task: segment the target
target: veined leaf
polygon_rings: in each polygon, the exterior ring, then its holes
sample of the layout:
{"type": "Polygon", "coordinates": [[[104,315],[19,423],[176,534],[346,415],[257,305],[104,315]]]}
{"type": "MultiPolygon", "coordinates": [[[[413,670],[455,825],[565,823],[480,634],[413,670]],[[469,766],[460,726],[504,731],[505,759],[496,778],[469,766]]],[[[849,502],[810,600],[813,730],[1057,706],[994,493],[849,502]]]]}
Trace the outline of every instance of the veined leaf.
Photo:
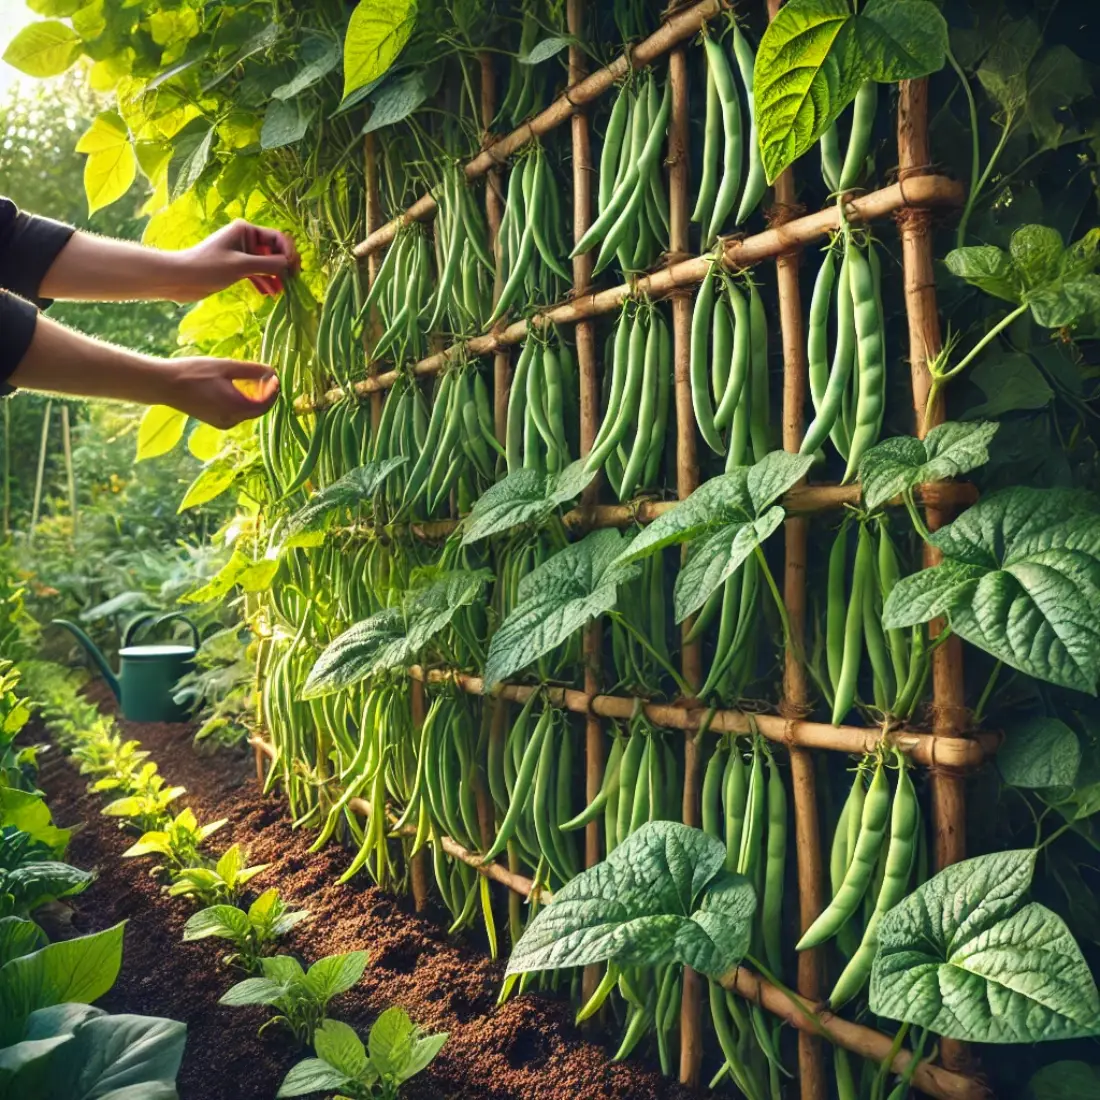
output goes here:
{"type": "Polygon", "coordinates": [[[227,459],[215,459],[208,464],[191,483],[178,507],[179,515],[190,509],[202,506],[216,499],[230,489],[236,480],[238,471],[236,463],[227,459]]]}
{"type": "Polygon", "coordinates": [[[198,423],[188,436],[188,449],[193,456],[204,463],[212,461],[220,452],[224,444],[226,436],[226,432],[204,423],[198,423]]]}
{"type": "Polygon", "coordinates": [[[417,1030],[405,1010],[399,1006],[392,1006],[381,1014],[372,1027],[368,1039],[370,1061],[380,1075],[402,1081],[404,1071],[411,1060],[417,1030]]]}
{"type": "Polygon", "coordinates": [[[274,99],[290,99],[319,82],[340,63],[342,52],[340,43],[331,39],[316,36],[309,38],[303,43],[299,59],[303,66],[291,80],[275,88],[271,93],[274,99]]]}
{"type": "Polygon", "coordinates": [[[331,1092],[339,1089],[349,1082],[350,1078],[319,1058],[307,1058],[293,1066],[284,1079],[276,1095],[279,1098],[296,1097],[321,1092],[331,1092]]]}
{"type": "Polygon", "coordinates": [[[304,100],[296,99],[274,99],[268,104],[261,130],[261,147],[266,150],[281,148],[299,142],[306,134],[313,116],[313,106],[304,100]]]}
{"type": "Polygon", "coordinates": [[[995,422],[969,421],[964,423],[948,422],[933,428],[923,441],[912,437],[897,437],[885,440],[869,450],[860,463],[859,472],[865,505],[870,510],[876,510],[904,491],[919,485],[960,475],[985,464],[989,460],[988,446],[1000,426],[995,422]]]}
{"type": "Polygon", "coordinates": [[[747,878],[724,871],[725,849],[721,842],[696,829],[669,820],[647,823],[623,842],[603,862],[579,874],[555,893],[553,901],[528,924],[509,961],[507,974],[587,965],[607,961],[647,967],[680,962],[715,979],[738,964],[748,949],[757,897],[747,878]]]}
{"type": "Polygon", "coordinates": [[[549,517],[556,508],[578,497],[592,480],[596,473],[585,473],[583,460],[571,464],[559,473],[544,476],[533,470],[521,468],[508,475],[485,491],[475,502],[464,522],[462,545],[468,545],[527,523],[537,524],[549,517]]]}
{"type": "Polygon", "coordinates": [[[368,952],[361,950],[324,957],[310,966],[305,976],[306,982],[321,999],[326,1000],[350,989],[360,980],[369,960],[368,952]]]}
{"type": "Polygon", "coordinates": [[[349,21],[344,47],[344,97],[385,73],[406,44],[415,24],[416,6],[413,0],[360,0],[349,21]]]}
{"type": "Polygon", "coordinates": [[[230,905],[215,905],[202,910],[192,915],[184,925],[183,940],[187,942],[212,937],[217,937],[232,940],[236,942],[244,942],[250,933],[251,925],[248,915],[236,906],[230,905]]]}
{"type": "Polygon", "coordinates": [[[1010,786],[1029,789],[1073,786],[1081,759],[1081,748],[1076,733],[1062,721],[1054,717],[1038,716],[1008,727],[1005,732],[1005,741],[997,753],[996,762],[1004,782],[1010,786]]]}
{"type": "Polygon", "coordinates": [[[291,516],[288,522],[288,532],[292,535],[305,531],[322,530],[338,509],[354,507],[375,497],[388,477],[408,461],[403,457],[393,457],[377,462],[370,462],[349,472],[323,490],[314,494],[304,506],[291,516]]]}
{"type": "MultiPolygon", "coordinates": [[[[314,1048],[321,1059],[349,1078],[356,1079],[367,1069],[367,1054],[362,1042],[353,1028],[343,1022],[331,1019],[324,1019],[314,1035],[314,1048]]],[[[376,1027],[386,1015],[385,1011],[374,1025],[376,1027]]]]}
{"type": "Polygon", "coordinates": [[[869,79],[888,84],[929,75],[940,70],[945,65],[948,40],[947,25],[936,4],[927,0],[868,0],[860,9],[852,24],[859,51],[869,79]]]}
{"type": "Polygon", "coordinates": [[[873,965],[870,988],[870,1008],[875,1014],[911,1023],[945,1037],[974,1042],[1014,1043],[1083,1037],[1100,1034],[1100,998],[1084,958],[1061,918],[1040,904],[1022,902],[1032,878],[1037,852],[1025,850],[1002,852],[963,861],[939,873],[887,913],[879,926],[879,949],[873,965]]]}
{"type": "Polygon", "coordinates": [[[183,437],[185,427],[188,419],[187,414],[163,405],[156,405],[150,407],[144,414],[139,427],[136,460],[141,461],[162,456],[173,450],[183,437]]]}
{"type": "Polygon", "coordinates": [[[363,133],[369,133],[403,120],[420,107],[428,97],[428,88],[423,71],[416,70],[389,81],[385,85],[372,100],[372,107],[369,119],[363,128],[363,133]]]}
{"type": "Polygon", "coordinates": [[[579,542],[567,546],[523,578],[519,588],[519,603],[492,637],[484,672],[486,688],[494,686],[563,642],[592,618],[613,608],[617,600],[619,586],[639,576],[640,567],[619,562],[626,539],[615,529],[604,529],[592,532],[579,542]]]}
{"type": "Polygon", "coordinates": [[[527,54],[521,55],[517,58],[519,64],[526,65],[536,65],[556,55],[569,46],[571,39],[561,36],[551,36],[536,43],[527,54]]]}
{"type": "Polygon", "coordinates": [[[954,632],[1014,668],[1042,680],[1095,694],[1100,666],[1100,502],[1089,493],[1071,490],[1044,490],[1020,487],[1003,490],[987,497],[932,536],[932,543],[944,554],[944,563],[899,581],[884,606],[883,625],[887,628],[906,627],[946,614],[954,632]]]}
{"type": "Polygon", "coordinates": [[[19,32],[8,45],[3,55],[3,60],[27,75],[38,78],[47,78],[59,75],[69,69],[81,54],[83,46],[80,36],[68,26],[55,20],[32,23],[19,32]]]}
{"type": "Polygon", "coordinates": [[[84,170],[84,184],[89,206],[89,214],[110,205],[122,197],[132,186],[137,174],[137,160],[127,126],[116,111],[104,111],[97,115],[88,131],[81,137],[76,147],[76,152],[88,155],[84,170]]]}
{"type": "Polygon", "coordinates": [[[29,913],[46,902],[72,896],[83,891],[95,878],[94,872],[81,870],[66,863],[54,861],[27,862],[6,874],[0,871],[0,892],[5,892],[13,896],[15,908],[24,913],[29,913]]]}

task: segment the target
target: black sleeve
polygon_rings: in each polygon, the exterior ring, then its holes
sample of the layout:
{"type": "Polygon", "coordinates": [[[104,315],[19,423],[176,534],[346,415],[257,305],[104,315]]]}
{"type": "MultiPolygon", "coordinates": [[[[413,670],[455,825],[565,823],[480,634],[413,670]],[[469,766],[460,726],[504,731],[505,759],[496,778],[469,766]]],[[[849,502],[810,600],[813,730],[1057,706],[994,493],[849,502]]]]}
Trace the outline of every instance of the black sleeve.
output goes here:
{"type": "Polygon", "coordinates": [[[75,231],[72,227],[47,219],[24,214],[9,200],[0,197],[0,395],[12,392],[6,381],[16,369],[33,337],[38,308],[46,308],[50,303],[39,295],[41,282],[57,256],[75,231]]]}

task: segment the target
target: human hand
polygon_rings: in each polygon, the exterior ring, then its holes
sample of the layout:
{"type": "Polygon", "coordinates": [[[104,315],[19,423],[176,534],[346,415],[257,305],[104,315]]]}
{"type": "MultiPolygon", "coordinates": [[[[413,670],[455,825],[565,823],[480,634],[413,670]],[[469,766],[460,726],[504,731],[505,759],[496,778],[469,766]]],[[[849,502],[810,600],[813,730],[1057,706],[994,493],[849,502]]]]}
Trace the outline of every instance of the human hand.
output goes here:
{"type": "Polygon", "coordinates": [[[201,243],[177,254],[181,284],[178,300],[196,300],[223,289],[247,277],[261,294],[272,296],[282,293],[284,277],[298,273],[302,264],[293,240],[289,235],[279,231],[255,226],[240,219],[217,231],[201,243]]]}
{"type": "Polygon", "coordinates": [[[172,359],[168,361],[169,372],[168,391],[159,401],[224,431],[244,421],[261,416],[272,406],[279,394],[279,379],[269,368],[257,363],[201,357],[172,359]]]}

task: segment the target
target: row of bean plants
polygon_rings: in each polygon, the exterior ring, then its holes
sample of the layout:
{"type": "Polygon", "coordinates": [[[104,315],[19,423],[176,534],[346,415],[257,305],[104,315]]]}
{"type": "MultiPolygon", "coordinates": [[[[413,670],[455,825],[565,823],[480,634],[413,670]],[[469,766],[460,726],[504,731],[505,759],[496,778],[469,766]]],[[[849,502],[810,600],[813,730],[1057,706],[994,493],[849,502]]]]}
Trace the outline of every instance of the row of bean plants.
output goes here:
{"type": "MultiPolygon", "coordinates": [[[[644,291],[672,245],[672,76],[664,54],[586,108],[597,140],[592,224],[573,245],[569,127],[555,127],[516,147],[498,178],[459,171],[484,138],[530,119],[564,86],[566,47],[579,43],[592,69],[645,40],[662,19],[654,4],[590,5],[579,35],[568,34],[563,4],[379,6],[363,1],[346,24],[342,4],[209,6],[158,55],[135,57],[117,85],[119,137],[165,195],[149,237],[170,244],[234,214],[265,216],[300,233],[307,268],[267,314],[245,296],[223,295],[190,315],[183,339],[220,352],[261,354],[279,369],[283,397],[258,428],[189,438],[209,463],[183,504],[239,492],[229,565],[191,599],[239,598],[256,637],[257,721],[275,746],[269,785],[283,788],[297,825],[353,847],[347,871],[399,889],[424,857],[456,929],[480,926],[495,953],[504,909],[463,853],[502,858],[532,885],[530,907],[511,896],[505,913],[513,951],[506,991],[552,983],[619,1028],[621,1058],[645,1043],[675,1072],[682,965],[723,980],[743,958],[777,984],[793,984],[798,950],[826,950],[830,1007],[875,1023],[927,1059],[940,1038],[1012,1045],[1095,1035],[1100,1005],[1084,954],[1095,949],[1095,836],[1100,579],[1092,350],[1100,308],[1093,145],[1096,97],[1067,12],[996,4],[791,0],[769,25],[762,5],[700,17],[688,53],[690,250],[713,260],[694,293],[686,359],[701,486],[677,505],[674,304],[644,291]],[[860,224],[838,198],[888,184],[895,159],[896,81],[929,76],[935,167],[966,181],[960,213],[934,225],[937,289],[951,329],[932,362],[927,434],[914,432],[901,252],[890,226],[860,224]],[[821,752],[817,765],[831,889],[827,910],[799,938],[786,750],[767,738],[787,650],[810,674],[812,719],[882,732],[866,757],[821,752]],[[963,639],[970,728],[1005,731],[999,757],[968,782],[972,860],[933,874],[929,780],[904,732],[930,726],[932,655],[949,635],[963,639]],[[836,209],[836,232],[802,253],[809,393],[801,454],[779,451],[783,351],[773,265],[728,266],[722,241],[798,212],[775,209],[768,185],[791,166],[804,209],[836,209]],[[619,311],[593,316],[602,412],[591,450],[581,453],[581,352],[571,325],[529,323],[513,357],[507,402],[495,402],[496,341],[476,337],[561,302],[572,280],[571,253],[593,256],[597,287],[627,286],[619,311]],[[804,478],[860,486],[842,510],[811,517],[805,640],[793,638],[776,574],[781,530],[804,478]],[[587,670],[602,690],[640,700],[605,730],[607,767],[595,802],[585,799],[583,718],[548,687],[582,688],[587,670]],[[685,733],[660,726],[643,705],[696,697],[704,767],[701,832],[681,826],[685,733]],[[384,255],[356,263],[372,187],[387,218],[428,193],[435,217],[400,222],[384,255]],[[928,530],[918,487],[965,474],[981,494],[952,524],[928,530]],[[569,507],[587,492],[631,505],[615,526],[589,529],[569,507]],[[537,688],[517,705],[471,693],[458,673],[537,688]],[[599,820],[604,863],[584,872],[579,828],[599,820]],[[685,640],[702,644],[703,680],[688,684],[679,660],[685,640]],[[737,733],[710,731],[714,707],[744,716],[737,733]],[[583,965],[603,967],[595,993],[580,997],[583,965]],[[504,214],[494,243],[487,203],[493,187],[504,214]],[[585,650],[584,627],[601,618],[599,653],[585,650]],[[491,75],[502,106],[481,109],[491,75]],[[364,132],[372,174],[360,174],[364,132]]],[[[776,1018],[710,982],[707,1067],[751,1098],[783,1095],[794,1060],[776,1018]]],[[[905,1096],[911,1080],[836,1053],[838,1095],[905,1096]]],[[[983,1061],[1007,1096],[1037,1063],[1026,1044],[983,1061]]],[[[155,409],[140,444],[147,457],[183,438],[185,420],[155,409]]],[[[74,19],[72,48],[109,67],[118,57],[74,19]]],[[[1094,1071],[1053,1058],[1045,1080],[1094,1071]]],[[[130,8],[134,24],[168,14],[150,2],[130,8]]]]}

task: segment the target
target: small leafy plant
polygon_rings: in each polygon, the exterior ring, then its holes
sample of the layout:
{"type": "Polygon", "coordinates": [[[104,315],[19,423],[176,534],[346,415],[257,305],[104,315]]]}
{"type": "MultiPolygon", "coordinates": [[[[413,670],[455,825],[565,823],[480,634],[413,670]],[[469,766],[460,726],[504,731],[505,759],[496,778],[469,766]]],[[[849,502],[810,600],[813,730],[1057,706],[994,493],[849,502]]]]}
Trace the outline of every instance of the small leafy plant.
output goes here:
{"type": "Polygon", "coordinates": [[[396,1006],[384,1011],[371,1028],[366,1049],[354,1030],[346,1024],[333,1020],[324,1020],[314,1035],[313,1045],[317,1056],[305,1059],[291,1069],[280,1088],[277,1097],[295,1097],[318,1091],[338,1090],[352,1100],[395,1100],[402,1084],[426,1068],[437,1055],[448,1038],[447,1032],[424,1036],[402,1008],[396,1006]]]}
{"type": "Polygon", "coordinates": [[[224,853],[213,867],[195,866],[185,868],[177,873],[174,882],[168,889],[168,895],[190,897],[206,906],[225,904],[232,905],[238,901],[241,892],[248,882],[267,868],[268,864],[245,866],[246,856],[240,845],[234,844],[224,853]]]}
{"type": "Polygon", "coordinates": [[[261,1027],[260,1032],[275,1024],[285,1025],[302,1044],[311,1043],[325,1016],[328,1004],[332,998],[352,988],[360,980],[368,961],[367,951],[356,951],[330,956],[319,960],[305,971],[296,959],[289,956],[277,956],[260,959],[262,976],[245,979],[230,988],[220,1000],[221,1004],[233,1006],[268,1005],[276,1010],[276,1014],[261,1027]]]}
{"type": "Polygon", "coordinates": [[[183,939],[188,942],[214,937],[231,941],[237,950],[224,959],[229,964],[238,966],[251,973],[259,972],[262,957],[275,941],[310,916],[307,910],[290,910],[273,887],[260,895],[246,911],[234,905],[214,905],[195,913],[185,925],[183,939]]]}
{"type": "Polygon", "coordinates": [[[207,839],[226,824],[228,819],[224,819],[205,825],[200,825],[192,810],[185,808],[166,828],[151,830],[143,834],[139,840],[122,854],[124,858],[157,855],[164,860],[164,865],[154,868],[153,874],[163,871],[176,872],[196,866],[201,860],[199,849],[207,839]]]}
{"type": "MultiPolygon", "coordinates": [[[[144,833],[158,829],[169,817],[169,806],[186,791],[185,787],[168,787],[164,778],[158,774],[155,762],[145,762],[134,777],[121,786],[130,793],[109,803],[102,811],[104,815],[122,818],[121,827],[132,824],[144,833]]],[[[92,785],[95,790],[112,789],[100,785],[107,782],[114,786],[114,780],[109,778],[92,785]]]]}

